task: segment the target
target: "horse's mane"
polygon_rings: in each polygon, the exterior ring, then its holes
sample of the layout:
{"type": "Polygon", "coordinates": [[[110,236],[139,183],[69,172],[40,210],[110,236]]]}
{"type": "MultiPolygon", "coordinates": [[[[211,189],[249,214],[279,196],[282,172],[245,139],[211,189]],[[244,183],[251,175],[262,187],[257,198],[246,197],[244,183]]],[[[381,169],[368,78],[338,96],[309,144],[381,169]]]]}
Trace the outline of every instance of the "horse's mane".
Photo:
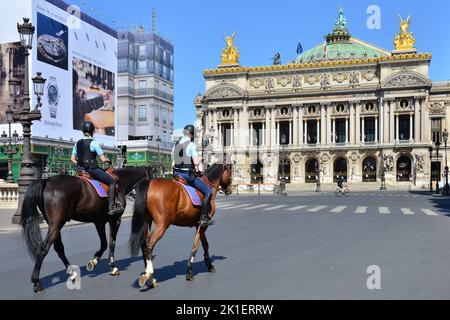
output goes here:
{"type": "Polygon", "coordinates": [[[119,175],[123,173],[141,173],[146,171],[149,169],[146,167],[140,167],[128,166],[123,168],[119,168],[113,171],[119,175]]]}
{"type": "Polygon", "coordinates": [[[208,180],[212,182],[213,181],[220,179],[222,172],[223,166],[220,164],[214,164],[205,171],[207,172],[205,172],[208,178],[208,180]]]}

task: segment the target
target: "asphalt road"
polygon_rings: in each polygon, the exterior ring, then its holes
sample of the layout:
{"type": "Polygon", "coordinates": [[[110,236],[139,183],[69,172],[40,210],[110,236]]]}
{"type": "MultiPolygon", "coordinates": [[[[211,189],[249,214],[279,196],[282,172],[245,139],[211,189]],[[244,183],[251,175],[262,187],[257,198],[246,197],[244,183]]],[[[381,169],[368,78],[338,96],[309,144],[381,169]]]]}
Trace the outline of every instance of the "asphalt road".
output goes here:
{"type": "Polygon", "coordinates": [[[154,251],[155,276],[161,284],[155,289],[141,289],[137,287],[137,278],[144,269],[142,258],[130,258],[127,249],[127,242],[130,231],[130,220],[125,220],[119,233],[116,257],[121,274],[118,278],[110,276],[106,260],[102,260],[98,267],[90,274],[84,266],[99,247],[97,235],[93,225],[74,226],[63,230],[63,240],[70,263],[81,266],[81,290],[68,290],[66,286],[67,275],[57,255],[52,249],[44,262],[41,274],[42,283],[48,290],[38,294],[33,293],[30,278],[33,265],[27,253],[20,232],[0,234],[0,299],[262,299],[450,299],[450,216],[450,200],[405,192],[367,192],[353,194],[348,198],[337,198],[332,194],[305,193],[287,197],[265,196],[235,196],[219,198],[215,225],[208,230],[212,258],[218,272],[209,274],[204,266],[200,249],[194,266],[195,282],[185,281],[185,271],[193,237],[193,229],[171,227],[154,251]],[[369,266],[379,266],[381,289],[368,290],[367,283],[369,266]]]}

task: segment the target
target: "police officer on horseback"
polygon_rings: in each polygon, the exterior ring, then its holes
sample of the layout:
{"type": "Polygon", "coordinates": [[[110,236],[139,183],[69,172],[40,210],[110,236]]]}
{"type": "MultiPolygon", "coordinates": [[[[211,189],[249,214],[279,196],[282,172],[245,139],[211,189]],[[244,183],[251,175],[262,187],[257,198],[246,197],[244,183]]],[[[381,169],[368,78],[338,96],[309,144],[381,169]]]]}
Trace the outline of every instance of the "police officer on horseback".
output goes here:
{"type": "Polygon", "coordinates": [[[202,171],[200,167],[202,159],[199,157],[194,140],[194,125],[187,125],[183,131],[183,136],[174,148],[173,160],[173,173],[174,177],[179,176],[186,180],[188,184],[202,192],[204,197],[199,222],[200,226],[206,226],[210,224],[211,220],[209,213],[210,210],[211,190],[209,186],[202,179],[198,174],[202,171]]]}
{"type": "Polygon", "coordinates": [[[96,158],[98,157],[104,163],[109,163],[111,166],[111,161],[106,157],[98,142],[93,138],[95,127],[91,122],[88,121],[83,123],[82,130],[84,137],[77,142],[73,148],[72,152],[71,161],[77,166],[77,170],[84,171],[88,173],[94,178],[108,185],[109,185],[109,209],[108,214],[111,215],[122,213],[124,208],[120,202],[116,202],[116,194],[115,190],[117,182],[113,177],[97,166],[96,158]]]}

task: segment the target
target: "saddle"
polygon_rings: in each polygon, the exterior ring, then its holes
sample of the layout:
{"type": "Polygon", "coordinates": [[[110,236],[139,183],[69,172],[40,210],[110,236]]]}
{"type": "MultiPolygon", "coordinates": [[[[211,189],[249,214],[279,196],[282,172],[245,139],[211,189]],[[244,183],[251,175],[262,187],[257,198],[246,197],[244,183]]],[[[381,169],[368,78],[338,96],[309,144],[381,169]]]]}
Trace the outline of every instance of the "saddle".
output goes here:
{"type": "MultiPolygon", "coordinates": [[[[194,207],[195,206],[201,206],[202,204],[203,199],[203,195],[200,191],[193,187],[189,185],[187,181],[183,178],[179,176],[176,177],[171,180],[182,186],[189,196],[194,207]]],[[[206,176],[202,176],[202,180],[209,185],[209,181],[206,176]]]]}
{"type": "MultiPolygon", "coordinates": [[[[87,172],[83,170],[81,170],[76,172],[76,176],[81,179],[87,181],[94,189],[97,193],[100,198],[108,198],[109,196],[109,185],[106,184],[100,181],[95,179],[87,172]]],[[[113,168],[109,167],[105,172],[112,177],[118,181],[118,177],[113,173],[113,168]]],[[[117,183],[116,186],[116,192],[118,188],[118,187],[117,183]]]]}

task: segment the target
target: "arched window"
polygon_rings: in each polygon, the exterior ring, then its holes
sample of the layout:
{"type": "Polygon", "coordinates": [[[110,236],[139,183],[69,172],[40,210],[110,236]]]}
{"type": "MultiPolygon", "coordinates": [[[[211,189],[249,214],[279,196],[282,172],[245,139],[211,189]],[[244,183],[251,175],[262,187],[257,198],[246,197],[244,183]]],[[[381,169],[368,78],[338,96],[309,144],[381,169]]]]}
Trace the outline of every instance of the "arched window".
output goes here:
{"type": "Polygon", "coordinates": [[[376,159],[370,155],[363,160],[362,167],[362,181],[365,182],[376,182],[376,170],[377,172],[376,159]]]}
{"type": "Polygon", "coordinates": [[[397,169],[397,181],[410,181],[410,179],[412,172],[412,168],[411,159],[407,156],[402,156],[398,158],[396,167],[397,169]]]}
{"type": "Polygon", "coordinates": [[[336,159],[333,164],[333,170],[334,182],[337,182],[338,178],[338,177],[343,176],[346,182],[347,180],[348,175],[347,172],[347,161],[346,159],[341,157],[336,159]]]}
{"type": "Polygon", "coordinates": [[[318,160],[316,159],[309,159],[305,164],[305,182],[308,183],[316,183],[317,181],[319,167],[318,160]]]}

